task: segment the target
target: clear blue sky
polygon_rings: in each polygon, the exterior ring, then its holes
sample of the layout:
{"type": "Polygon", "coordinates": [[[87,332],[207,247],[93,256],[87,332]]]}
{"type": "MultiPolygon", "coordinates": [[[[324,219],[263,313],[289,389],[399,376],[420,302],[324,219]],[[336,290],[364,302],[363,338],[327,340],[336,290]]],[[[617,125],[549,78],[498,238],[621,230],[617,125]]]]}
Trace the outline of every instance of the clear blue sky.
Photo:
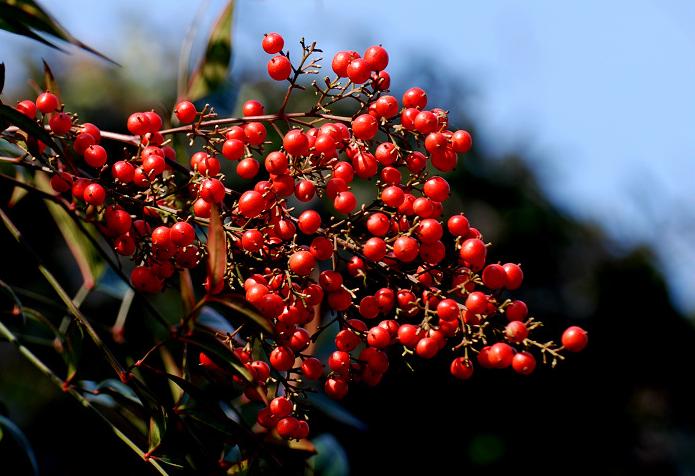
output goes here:
{"type": "MultiPolygon", "coordinates": [[[[409,54],[428,57],[474,89],[468,111],[480,126],[478,140],[496,155],[522,147],[548,193],[564,210],[602,226],[621,249],[643,242],[659,243],[657,260],[667,273],[677,304],[695,313],[695,56],[695,3],[688,0],[644,0],[560,2],[550,0],[519,2],[513,0],[429,2],[417,1],[350,2],[265,0],[240,0],[234,36],[239,54],[234,61],[248,65],[265,59],[257,54],[259,37],[266,31],[280,31],[289,42],[302,36],[319,42],[329,55],[338,49],[363,49],[373,43],[383,43],[392,54],[391,70],[399,87],[407,85],[409,54]]],[[[202,1],[126,0],[107,2],[76,0],[43,0],[43,4],[82,40],[118,60],[126,68],[143,69],[142,59],[150,53],[178,48],[202,1]],[[138,55],[124,54],[122,40],[129,31],[145,28],[146,46],[138,55]]],[[[30,41],[0,32],[0,60],[8,64],[9,81],[22,81],[25,75],[19,57],[42,53],[30,41]]],[[[220,10],[221,0],[210,0],[210,11],[220,10]]],[[[201,21],[204,32],[212,18],[201,21]]]]}

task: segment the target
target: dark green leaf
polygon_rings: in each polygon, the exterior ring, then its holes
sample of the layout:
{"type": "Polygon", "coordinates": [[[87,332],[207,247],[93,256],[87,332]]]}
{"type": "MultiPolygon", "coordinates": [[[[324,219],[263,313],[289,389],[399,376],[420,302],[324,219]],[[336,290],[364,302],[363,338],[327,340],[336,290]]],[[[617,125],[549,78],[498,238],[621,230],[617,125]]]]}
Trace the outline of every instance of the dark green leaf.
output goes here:
{"type": "Polygon", "coordinates": [[[9,32],[28,37],[60,51],[65,51],[36,33],[25,25],[12,18],[6,17],[3,8],[0,8],[0,28],[9,32]]]}
{"type": "Polygon", "coordinates": [[[271,322],[248,303],[243,297],[232,294],[233,295],[217,296],[209,296],[205,299],[210,303],[216,303],[225,306],[241,316],[249,319],[253,321],[271,334],[273,331],[271,322]]]}
{"type": "MultiPolygon", "coordinates": [[[[34,32],[38,31],[43,32],[90,52],[112,63],[116,64],[115,62],[77,39],[71,34],[36,2],[32,0],[0,0],[0,19],[16,29],[5,28],[14,33],[25,35],[49,45],[55,48],[58,48],[34,32]],[[26,34],[27,30],[34,35],[26,34]],[[25,31],[17,31],[17,28],[25,31]]],[[[0,29],[5,27],[0,22],[0,29]]]]}
{"type": "Polygon", "coordinates": [[[51,136],[45,129],[41,127],[35,122],[24,115],[15,109],[9,106],[0,104],[0,117],[6,120],[12,125],[17,127],[32,137],[39,139],[54,150],[59,151],[60,149],[51,136]]]}
{"type": "Polygon", "coordinates": [[[228,76],[232,50],[232,30],[233,14],[235,6],[235,0],[230,0],[219,17],[210,34],[205,54],[200,63],[191,76],[185,96],[189,100],[196,100],[206,96],[222,85],[228,76]]]}
{"type": "MultiPolygon", "coordinates": [[[[104,263],[100,256],[99,252],[76,224],[71,216],[59,205],[49,201],[45,201],[49,211],[53,217],[77,263],[83,278],[83,285],[88,289],[92,289],[96,281],[105,268],[104,263]]],[[[50,193],[52,189],[44,173],[37,173],[35,177],[36,184],[38,188],[50,193]]]]}
{"type": "MultiPolygon", "coordinates": [[[[39,471],[37,461],[30,443],[24,434],[17,425],[7,418],[1,415],[0,416],[0,429],[4,429],[5,432],[14,438],[14,439],[24,451],[29,461],[34,475],[39,475],[39,471]]],[[[8,464],[7,460],[4,464],[8,464]]]]}
{"type": "Polygon", "coordinates": [[[223,281],[226,269],[227,255],[226,234],[217,208],[214,205],[211,210],[208,229],[208,275],[210,290],[217,290],[223,281]]]}
{"type": "Polygon", "coordinates": [[[44,87],[46,91],[50,91],[60,99],[60,89],[56,81],[51,69],[45,60],[42,60],[44,68],[44,87]]]}

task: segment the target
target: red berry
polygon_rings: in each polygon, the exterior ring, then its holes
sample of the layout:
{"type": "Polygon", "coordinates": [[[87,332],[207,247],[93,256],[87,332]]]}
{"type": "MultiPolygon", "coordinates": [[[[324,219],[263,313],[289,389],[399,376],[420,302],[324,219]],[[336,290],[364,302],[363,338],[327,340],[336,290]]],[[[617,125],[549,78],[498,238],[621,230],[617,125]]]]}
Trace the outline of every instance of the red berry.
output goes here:
{"type": "Polygon", "coordinates": [[[456,320],[460,314],[460,309],[458,303],[452,299],[448,298],[440,301],[436,309],[438,317],[443,320],[448,321],[456,320]]]}
{"type": "Polygon", "coordinates": [[[272,414],[280,418],[286,417],[292,413],[293,409],[293,404],[288,398],[284,397],[275,397],[270,403],[268,407],[272,414]]]}
{"type": "Polygon", "coordinates": [[[368,219],[366,224],[367,228],[371,234],[380,237],[382,237],[386,235],[390,229],[391,223],[390,219],[384,214],[380,212],[377,212],[370,215],[368,219]]]}
{"type": "Polygon", "coordinates": [[[309,145],[307,136],[299,129],[292,129],[286,133],[283,139],[283,146],[288,153],[293,156],[302,156],[308,154],[309,145]]]}
{"type": "Polygon", "coordinates": [[[472,144],[472,138],[470,134],[466,131],[462,130],[457,130],[453,135],[451,141],[454,152],[461,153],[466,153],[471,148],[472,144]]]}
{"type": "Polygon", "coordinates": [[[302,363],[301,369],[304,377],[310,380],[315,380],[320,378],[323,372],[323,365],[318,358],[310,357],[305,359],[302,363]]]}
{"type": "Polygon", "coordinates": [[[358,139],[369,140],[374,138],[378,131],[378,124],[376,119],[371,115],[367,114],[363,114],[352,120],[352,127],[353,133],[358,139]]]}
{"type": "Polygon", "coordinates": [[[388,96],[381,96],[376,102],[376,109],[379,116],[389,119],[397,115],[399,107],[397,99],[395,97],[387,95],[388,96]]]}
{"type": "Polygon", "coordinates": [[[514,370],[516,372],[523,375],[530,375],[535,370],[536,366],[536,360],[534,356],[528,352],[525,351],[515,354],[512,360],[512,367],[514,370]]]}
{"type": "Polygon", "coordinates": [[[428,134],[433,132],[437,130],[438,124],[437,118],[432,112],[428,111],[421,111],[414,119],[413,124],[415,129],[419,132],[423,134],[428,134]]]}
{"type": "Polygon", "coordinates": [[[475,271],[482,269],[485,263],[486,257],[487,249],[482,240],[475,238],[470,238],[463,242],[460,251],[460,255],[461,259],[468,263],[471,268],[475,271]]]}
{"type": "Polygon", "coordinates": [[[375,152],[375,157],[380,164],[387,166],[392,164],[398,160],[399,156],[398,150],[395,145],[391,142],[387,142],[379,145],[375,152]]]}
{"type": "Polygon", "coordinates": [[[106,163],[107,159],[107,155],[106,151],[102,146],[98,145],[91,145],[85,150],[84,155],[84,159],[87,164],[92,167],[96,168],[100,168],[106,163]]]}
{"type": "Polygon", "coordinates": [[[226,159],[231,160],[239,160],[244,155],[245,151],[245,144],[241,140],[235,139],[228,139],[223,143],[222,150],[222,154],[226,159]]]}
{"type": "Polygon", "coordinates": [[[294,253],[290,256],[288,264],[290,269],[295,273],[301,276],[308,276],[316,268],[316,260],[310,252],[301,250],[294,253]]]}
{"type": "Polygon", "coordinates": [[[401,344],[411,349],[415,348],[420,340],[425,337],[426,333],[419,327],[412,324],[402,324],[398,330],[398,338],[401,344]]]}
{"type": "Polygon", "coordinates": [[[269,54],[274,54],[278,53],[283,50],[284,44],[284,40],[282,36],[277,33],[274,32],[265,34],[262,43],[262,47],[265,52],[269,54]]]}
{"type": "Polygon", "coordinates": [[[515,300],[510,303],[505,309],[505,315],[509,321],[524,321],[528,314],[528,310],[527,306],[524,301],[519,300],[515,300]]]}
{"type": "Polygon", "coordinates": [[[202,198],[198,198],[194,203],[193,207],[194,213],[197,217],[204,218],[209,218],[211,211],[211,203],[202,198]]]}
{"type": "Polygon", "coordinates": [[[87,186],[84,190],[84,198],[85,202],[95,206],[99,206],[103,204],[106,198],[106,193],[104,188],[100,185],[96,183],[92,183],[87,186]]]}
{"type": "Polygon", "coordinates": [[[366,61],[370,69],[374,71],[379,71],[383,70],[387,67],[389,59],[388,53],[383,47],[379,46],[371,46],[365,51],[364,56],[364,61],[366,61]]]}
{"type": "Polygon", "coordinates": [[[586,331],[580,327],[576,326],[571,326],[564,331],[562,335],[562,344],[569,352],[578,352],[584,349],[588,343],[588,335],[586,331]]]}
{"type": "Polygon", "coordinates": [[[42,114],[47,114],[56,111],[59,107],[59,101],[57,97],[53,94],[49,92],[44,92],[38,96],[36,102],[36,106],[42,114]]]}
{"type": "Polygon", "coordinates": [[[295,195],[297,199],[303,202],[307,202],[311,200],[315,196],[316,192],[316,188],[313,182],[306,179],[301,179],[295,186],[295,195]]]}
{"type": "Polygon", "coordinates": [[[354,210],[356,206],[356,199],[353,193],[348,191],[344,191],[337,194],[334,200],[334,206],[337,211],[344,214],[348,214],[354,210]]]}
{"type": "Polygon", "coordinates": [[[17,104],[16,109],[24,115],[31,119],[35,119],[37,111],[37,106],[33,101],[29,100],[23,100],[17,104]]]}
{"type": "Polygon", "coordinates": [[[472,362],[468,359],[464,357],[459,357],[454,359],[451,363],[450,368],[450,373],[456,378],[463,380],[469,379],[474,374],[474,368],[472,362]]]}
{"type": "Polygon", "coordinates": [[[293,438],[295,434],[299,429],[299,424],[297,418],[291,417],[286,417],[278,421],[276,425],[276,429],[279,435],[283,438],[288,439],[293,438]]]}
{"type": "Polygon", "coordinates": [[[332,61],[332,68],[335,73],[340,77],[348,77],[347,71],[349,64],[355,59],[359,58],[359,54],[354,51],[339,51],[334,57],[332,61]]]}
{"type": "Polygon", "coordinates": [[[476,291],[469,294],[466,300],[465,305],[467,309],[475,314],[485,314],[487,310],[487,306],[489,301],[487,297],[483,292],[476,291]]]}
{"type": "Polygon", "coordinates": [[[327,379],[324,386],[324,390],[327,395],[332,398],[338,400],[344,398],[348,391],[348,383],[344,379],[337,377],[332,377],[327,379]]]}
{"type": "Polygon", "coordinates": [[[369,63],[365,59],[361,58],[357,58],[351,61],[347,67],[347,76],[353,83],[357,84],[361,84],[365,82],[370,79],[371,75],[371,71],[369,63]]]}
{"type": "Polygon", "coordinates": [[[247,100],[242,106],[242,112],[243,116],[247,117],[252,116],[260,116],[264,114],[264,108],[263,104],[256,100],[247,100]]]}
{"type": "Polygon", "coordinates": [[[153,133],[157,132],[161,129],[162,125],[162,120],[160,115],[153,111],[148,111],[143,114],[147,116],[150,128],[148,132],[153,133]]]}
{"type": "Polygon", "coordinates": [[[248,140],[249,144],[258,146],[262,144],[265,140],[267,136],[267,132],[266,128],[264,124],[259,122],[249,122],[244,127],[244,132],[248,140]]]}
{"type": "Polygon", "coordinates": [[[195,119],[197,115],[197,111],[195,105],[189,101],[181,101],[175,106],[174,113],[180,122],[186,124],[192,123],[195,119]]]}
{"type": "Polygon", "coordinates": [[[150,131],[150,122],[148,117],[143,113],[134,113],[129,116],[127,122],[127,128],[132,134],[141,136],[145,134],[150,131]]]}
{"type": "Polygon", "coordinates": [[[504,368],[509,367],[512,363],[514,353],[514,349],[506,343],[498,342],[491,346],[489,350],[488,357],[490,364],[495,368],[504,368]]]}
{"type": "Polygon", "coordinates": [[[92,135],[87,133],[81,133],[76,136],[73,144],[73,148],[78,154],[82,155],[89,146],[96,144],[96,141],[92,135]]]}
{"type": "Polygon", "coordinates": [[[307,235],[311,235],[317,232],[321,225],[321,218],[318,212],[314,210],[306,210],[302,212],[298,218],[298,224],[299,228],[303,233],[307,235]]]}
{"type": "Polygon", "coordinates": [[[430,244],[434,243],[438,241],[442,238],[443,234],[443,228],[440,222],[435,219],[428,218],[422,220],[418,226],[417,230],[418,236],[423,244],[430,244]]]}
{"type": "Polygon", "coordinates": [[[370,346],[377,348],[383,348],[388,347],[392,343],[392,339],[391,335],[388,330],[383,328],[379,326],[375,326],[370,329],[367,336],[367,341],[370,346]]]}
{"type": "Polygon", "coordinates": [[[483,284],[487,287],[491,289],[500,289],[504,287],[507,281],[506,274],[504,269],[501,265],[497,264],[490,264],[483,269],[482,276],[483,284]]]}
{"type": "Polygon", "coordinates": [[[287,172],[289,163],[287,156],[282,152],[278,151],[274,151],[269,153],[266,157],[265,162],[265,167],[267,171],[271,174],[283,174],[287,172]]]}
{"type": "Polygon", "coordinates": [[[407,236],[399,236],[395,241],[393,245],[394,256],[401,261],[407,263],[414,261],[417,257],[419,252],[419,244],[414,238],[407,236]]]}
{"type": "Polygon", "coordinates": [[[253,218],[261,214],[265,207],[265,201],[261,193],[254,190],[250,190],[243,193],[239,199],[238,207],[241,214],[248,218],[253,218]]]}
{"type": "Polygon", "coordinates": [[[194,242],[195,238],[195,231],[193,227],[189,223],[185,222],[176,222],[171,228],[171,240],[176,246],[180,247],[184,247],[190,245],[194,242]]]}
{"type": "Polygon", "coordinates": [[[518,264],[508,263],[503,266],[504,271],[506,275],[506,288],[510,290],[518,289],[521,285],[523,280],[523,272],[518,264]]]}
{"type": "Polygon", "coordinates": [[[423,337],[417,344],[415,348],[416,354],[421,357],[427,359],[433,358],[440,350],[440,345],[438,341],[434,338],[428,337],[423,337]]]}
{"type": "Polygon", "coordinates": [[[348,374],[351,364],[350,354],[347,352],[338,350],[333,352],[328,359],[328,365],[331,370],[338,373],[343,374],[348,374]]]}
{"type": "Polygon", "coordinates": [[[431,199],[438,202],[443,202],[449,197],[450,191],[450,187],[448,182],[443,178],[438,176],[434,176],[425,182],[423,190],[425,195],[431,199]]]}
{"type": "Polygon", "coordinates": [[[118,236],[127,233],[130,229],[132,222],[130,215],[124,210],[111,207],[108,207],[105,213],[105,219],[107,228],[112,236],[118,236]]]}
{"type": "Polygon", "coordinates": [[[385,71],[380,71],[378,74],[374,73],[372,75],[372,85],[375,90],[385,91],[390,88],[391,81],[389,73],[385,71]]]}
{"type": "Polygon", "coordinates": [[[70,117],[68,114],[61,112],[52,113],[49,119],[49,126],[53,132],[57,135],[63,135],[67,134],[70,130],[72,126],[72,122],[70,117]]]}
{"type": "Polygon", "coordinates": [[[163,285],[163,281],[155,274],[151,268],[143,266],[138,266],[133,269],[130,276],[131,282],[136,290],[146,293],[155,293],[160,291],[163,285]]]}
{"type": "Polygon", "coordinates": [[[291,369],[294,363],[295,355],[293,351],[287,347],[283,346],[279,346],[273,350],[270,355],[270,363],[272,367],[279,371],[287,371],[291,369]]]}
{"type": "Polygon", "coordinates": [[[277,55],[272,58],[268,63],[267,67],[268,73],[273,80],[282,81],[288,79],[292,71],[292,67],[290,62],[288,58],[281,55],[277,55]]]}
{"type": "Polygon", "coordinates": [[[407,108],[413,108],[422,109],[426,106],[427,102],[427,96],[424,90],[418,87],[414,87],[407,90],[404,94],[402,100],[403,106],[407,108]]]}
{"type": "Polygon", "coordinates": [[[237,174],[242,178],[246,179],[250,179],[256,176],[260,170],[260,166],[259,162],[255,159],[248,157],[239,161],[237,165],[236,170],[237,174]]]}
{"type": "Polygon", "coordinates": [[[405,194],[403,190],[397,186],[394,185],[386,187],[382,192],[381,195],[381,200],[387,205],[394,208],[398,208],[403,202],[405,198],[405,194]]]}
{"type": "Polygon", "coordinates": [[[220,180],[214,178],[210,178],[203,181],[200,190],[200,197],[204,200],[210,203],[221,203],[224,199],[226,192],[224,186],[220,180]]]}
{"type": "Polygon", "coordinates": [[[505,330],[505,334],[508,340],[515,343],[521,343],[527,338],[528,334],[528,330],[526,326],[523,322],[519,321],[511,321],[506,325],[505,330]]]}
{"type": "Polygon", "coordinates": [[[352,304],[352,297],[350,293],[345,289],[341,288],[339,290],[329,293],[327,297],[327,301],[330,308],[339,311],[344,311],[348,309],[352,304]]]}
{"type": "Polygon", "coordinates": [[[469,232],[470,228],[468,219],[464,215],[458,214],[460,215],[454,215],[450,217],[447,223],[447,227],[450,233],[455,236],[467,236],[469,232]]]}

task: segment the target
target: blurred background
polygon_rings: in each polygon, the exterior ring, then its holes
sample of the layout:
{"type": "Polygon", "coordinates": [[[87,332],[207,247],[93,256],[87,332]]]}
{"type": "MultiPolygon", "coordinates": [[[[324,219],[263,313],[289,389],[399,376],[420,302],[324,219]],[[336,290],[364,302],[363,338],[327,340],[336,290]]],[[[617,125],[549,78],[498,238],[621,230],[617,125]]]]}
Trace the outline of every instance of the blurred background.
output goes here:
{"type": "MultiPolygon", "coordinates": [[[[340,442],[343,474],[418,474],[499,473],[510,470],[573,474],[593,470],[605,474],[695,474],[695,415],[689,377],[693,364],[695,300],[695,133],[695,55],[695,4],[684,0],[588,1],[575,3],[543,1],[354,2],[239,0],[234,18],[232,71],[227,85],[208,100],[222,113],[233,113],[251,96],[273,105],[282,93],[277,84],[264,80],[267,57],[260,47],[263,32],[281,32],[292,53],[299,54],[299,37],[317,41],[329,60],[336,51],[381,44],[389,51],[393,93],[397,98],[411,85],[426,88],[430,105],[448,108],[453,125],[472,130],[475,146],[449,178],[459,193],[455,202],[495,246],[492,258],[523,263],[527,283],[520,295],[553,332],[575,323],[590,330],[590,348],[552,370],[542,369],[528,379],[497,372],[481,372],[464,384],[449,379],[444,361],[416,369],[395,368],[376,389],[355,390],[344,406],[365,424],[367,430],[318,416],[315,427],[340,442]]],[[[8,70],[3,98],[8,104],[31,94],[27,78],[40,79],[41,58],[46,58],[61,85],[63,102],[82,117],[109,130],[122,131],[129,112],[151,108],[169,112],[175,100],[180,49],[185,36],[194,38],[192,64],[203,49],[211,25],[225,3],[220,0],[176,2],[45,0],[41,3],[75,36],[121,64],[119,68],[72,47],[64,54],[0,30],[0,59],[8,70]]],[[[101,474],[151,474],[100,422],[58,393],[7,344],[0,344],[0,401],[34,446],[43,475],[92,474],[104,457],[113,461],[101,474]],[[71,439],[58,437],[64,430],[75,433],[71,439]]],[[[16,276],[10,239],[0,232],[3,254],[0,279],[16,276]]],[[[32,212],[29,199],[19,205],[32,212]]]]}

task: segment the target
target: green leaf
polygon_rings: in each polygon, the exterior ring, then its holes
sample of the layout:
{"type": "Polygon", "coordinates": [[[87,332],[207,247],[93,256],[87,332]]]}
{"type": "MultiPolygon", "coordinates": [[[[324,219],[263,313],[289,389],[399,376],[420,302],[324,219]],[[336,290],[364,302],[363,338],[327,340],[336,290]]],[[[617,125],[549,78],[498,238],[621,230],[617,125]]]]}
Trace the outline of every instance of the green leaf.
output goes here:
{"type": "Polygon", "coordinates": [[[238,295],[232,294],[219,297],[217,296],[207,296],[205,300],[209,303],[214,303],[219,304],[232,310],[236,313],[254,322],[269,333],[273,332],[272,324],[266,317],[261,314],[254,308],[242,297],[238,295]]]}
{"type": "MultiPolygon", "coordinates": [[[[99,253],[70,216],[61,206],[50,201],[45,201],[48,209],[54,219],[77,263],[83,278],[83,285],[88,289],[92,289],[105,267],[104,263],[101,259],[99,253]]],[[[36,184],[39,189],[52,194],[52,189],[45,174],[41,173],[37,173],[35,177],[36,184]]]]}
{"type": "Polygon", "coordinates": [[[51,69],[45,60],[42,59],[43,64],[44,68],[44,87],[46,91],[49,91],[58,97],[60,102],[60,89],[54,76],[51,69]]]}
{"type": "Polygon", "coordinates": [[[235,0],[230,0],[218,18],[210,34],[205,54],[197,68],[192,72],[185,95],[186,99],[193,101],[206,96],[222,85],[228,76],[232,50],[232,26],[234,9],[236,4],[235,0]]]}
{"type": "Polygon", "coordinates": [[[220,216],[216,206],[212,206],[209,222],[207,248],[208,246],[208,275],[210,290],[217,290],[223,281],[226,269],[227,255],[227,251],[226,236],[220,216]]]}
{"type": "Polygon", "coordinates": [[[30,119],[15,109],[9,106],[0,104],[0,118],[6,119],[11,124],[19,128],[30,136],[40,140],[57,152],[61,150],[48,132],[34,121],[30,119]]]}
{"type": "MultiPolygon", "coordinates": [[[[13,190],[12,194],[8,202],[8,207],[11,208],[15,206],[23,197],[27,195],[28,190],[22,187],[15,186],[13,190]]],[[[15,171],[15,178],[22,183],[26,183],[30,179],[24,168],[17,168],[15,171]]]]}
{"type": "Polygon", "coordinates": [[[0,429],[4,429],[19,445],[24,451],[29,461],[34,475],[38,476],[39,474],[38,464],[32,446],[24,434],[17,425],[7,418],[1,415],[0,416],[0,429]]]}
{"type": "Polygon", "coordinates": [[[0,28],[29,37],[60,50],[61,49],[36,33],[37,31],[45,33],[92,53],[114,64],[115,62],[77,39],[71,34],[36,2],[32,0],[0,0],[0,28]]]}

